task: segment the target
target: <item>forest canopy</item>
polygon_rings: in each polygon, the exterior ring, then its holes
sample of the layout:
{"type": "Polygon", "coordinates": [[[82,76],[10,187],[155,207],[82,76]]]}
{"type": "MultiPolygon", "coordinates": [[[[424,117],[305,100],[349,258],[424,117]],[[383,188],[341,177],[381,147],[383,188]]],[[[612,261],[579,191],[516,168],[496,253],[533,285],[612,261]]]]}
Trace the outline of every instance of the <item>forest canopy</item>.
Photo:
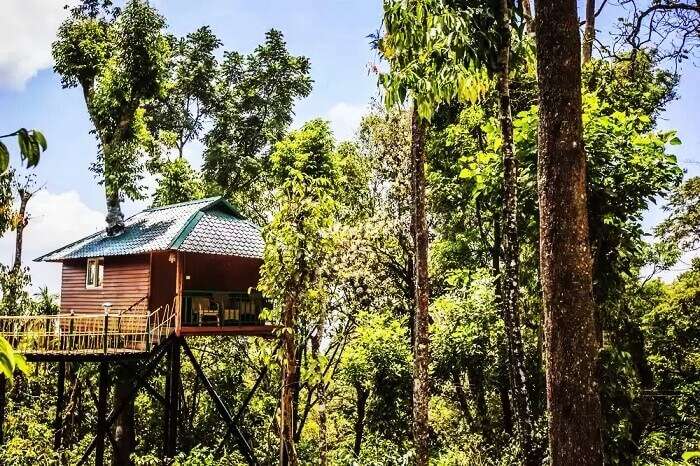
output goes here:
{"type": "MultiPolygon", "coordinates": [[[[270,29],[249,53],[228,49],[209,25],[177,37],[155,3],[130,0],[116,8],[109,0],[83,0],[71,9],[53,45],[54,69],[64,88],[78,88],[96,145],[96,157],[84,161],[104,188],[108,234],[124,229],[123,201],[136,198],[156,207],[218,195],[260,227],[265,244],[258,288],[269,302],[262,317],[278,326],[272,338],[216,336],[188,340],[215,391],[236,420],[237,431],[218,417],[221,410],[191,364],[182,364],[176,455],[169,459],[163,454],[165,377],[154,378],[135,398],[129,425],[136,427],[127,464],[234,465],[251,463],[235,439],[247,438],[258,464],[390,465],[695,464],[700,453],[700,178],[688,176],[674,153],[682,138],[662,122],[669,105],[677,99],[683,59],[698,39],[699,8],[692,2],[659,0],[645,10],[587,0],[580,25],[575,2],[382,0],[381,29],[367,37],[367,51],[376,55],[377,92],[352,139],[339,141],[324,118],[297,122],[294,105],[311,96],[315,76],[310,58],[290,52],[282,30],[270,29]],[[611,45],[595,26],[596,10],[621,8],[611,45]],[[688,43],[674,48],[656,34],[680,34],[688,43]],[[646,215],[658,204],[665,218],[650,228],[646,215]],[[148,174],[157,181],[151,193],[143,181],[148,174]]],[[[95,434],[97,364],[35,364],[8,384],[0,465],[76,464],[95,434]],[[67,403],[57,413],[52,394],[59,370],[66,376],[67,403]],[[62,419],[60,436],[55,437],[55,419],[62,419]]],[[[0,268],[0,314],[56,314],[60,297],[30,294],[29,270],[23,267],[20,262],[0,268]]],[[[12,169],[0,177],[0,230],[21,235],[30,218],[12,206],[23,193],[12,169]]],[[[26,165],[35,165],[47,144],[41,133],[26,131],[26,165]]],[[[107,432],[107,458],[119,465],[124,442],[120,426],[107,432]]],[[[128,383],[129,368],[114,367],[109,376],[128,383]]]]}

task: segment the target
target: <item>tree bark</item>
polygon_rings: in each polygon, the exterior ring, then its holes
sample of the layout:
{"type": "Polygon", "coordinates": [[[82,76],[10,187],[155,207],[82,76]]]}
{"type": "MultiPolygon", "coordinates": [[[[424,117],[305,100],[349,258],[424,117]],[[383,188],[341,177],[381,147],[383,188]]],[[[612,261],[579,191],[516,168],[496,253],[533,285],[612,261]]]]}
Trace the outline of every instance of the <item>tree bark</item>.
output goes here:
{"type": "Polygon", "coordinates": [[[502,412],[502,423],[504,432],[510,437],[513,433],[513,428],[512,411],[509,393],[509,376],[504,364],[502,365],[498,372],[497,388],[502,412]]]}
{"type": "Polygon", "coordinates": [[[522,4],[522,8],[526,31],[530,34],[534,34],[534,21],[532,7],[530,0],[521,0],[522,4]]]}
{"type": "MultiPolygon", "coordinates": [[[[509,392],[510,384],[510,369],[509,364],[510,358],[510,351],[507,344],[503,347],[505,345],[499,344],[499,351],[502,362],[498,371],[498,388],[502,411],[502,418],[503,428],[507,435],[512,435],[513,431],[513,420],[511,402],[509,392]]],[[[493,232],[494,238],[491,250],[492,256],[492,274],[494,278],[494,282],[495,294],[494,298],[495,304],[501,311],[502,318],[504,318],[502,300],[502,282],[500,278],[501,271],[500,265],[502,238],[501,225],[501,220],[497,210],[495,210],[493,218],[493,232]]]]}
{"type": "Polygon", "coordinates": [[[469,405],[467,396],[464,390],[460,372],[455,369],[452,372],[452,380],[455,390],[456,397],[461,410],[464,417],[468,425],[473,425],[474,421],[469,405]]]}
{"type": "Polygon", "coordinates": [[[526,382],[525,359],[521,330],[521,322],[519,304],[519,270],[518,201],[518,187],[519,165],[514,150],[512,113],[510,96],[509,63],[511,48],[510,10],[508,0],[499,0],[496,22],[499,34],[497,88],[499,99],[499,119],[502,136],[503,181],[502,248],[504,271],[502,282],[503,295],[501,300],[509,358],[509,369],[519,444],[527,465],[533,465],[538,463],[533,444],[533,425],[526,382]]]}
{"type": "Polygon", "coordinates": [[[477,431],[483,435],[487,443],[490,442],[492,430],[489,421],[488,411],[486,401],[486,393],[484,383],[484,373],[483,368],[479,362],[471,362],[467,367],[467,375],[469,390],[475,403],[476,423],[477,431]]]}
{"type": "Polygon", "coordinates": [[[360,385],[356,385],[357,401],[357,411],[354,426],[354,432],[355,436],[354,441],[353,451],[356,457],[359,457],[363,439],[367,400],[369,396],[369,391],[360,385]]]}
{"type": "Polygon", "coordinates": [[[429,458],[428,442],[429,438],[429,429],[428,408],[430,396],[428,374],[429,356],[429,336],[428,332],[429,316],[428,307],[429,303],[428,262],[428,232],[426,214],[426,182],[424,169],[425,163],[425,124],[418,116],[417,106],[414,104],[412,120],[412,143],[411,147],[413,220],[415,231],[415,316],[414,321],[415,331],[414,353],[413,416],[413,424],[417,466],[427,466],[429,458]]]}
{"type": "MultiPolygon", "coordinates": [[[[130,455],[135,451],[136,444],[135,429],[135,411],[134,402],[132,398],[118,417],[115,422],[114,432],[115,448],[112,457],[112,466],[125,466],[134,465],[130,455]]],[[[126,368],[120,368],[114,391],[114,406],[120,406],[130,397],[134,382],[131,378],[129,372],[126,368]]]]}
{"type": "Polygon", "coordinates": [[[543,293],[550,465],[599,465],[603,464],[601,429],[601,409],[596,377],[598,357],[593,310],[591,254],[589,240],[586,183],[586,158],[583,145],[579,27],[575,0],[536,1],[537,68],[539,93],[538,164],[538,189],[540,216],[540,262],[543,293]]]}
{"type": "MultiPolygon", "coordinates": [[[[327,423],[325,393],[325,382],[323,376],[323,372],[320,366],[317,368],[321,371],[319,381],[316,388],[318,401],[319,427],[319,458],[320,466],[327,466],[327,423]]],[[[315,361],[319,361],[320,342],[322,338],[324,329],[323,323],[320,323],[311,338],[312,355],[315,361]]]]}
{"type": "Polygon", "coordinates": [[[284,305],[282,337],[283,343],[283,379],[280,410],[280,464],[284,466],[297,466],[298,462],[294,439],[294,419],[293,404],[296,367],[296,350],[295,335],[296,313],[295,301],[293,296],[288,296],[284,305]]]}
{"type": "Polygon", "coordinates": [[[22,263],[23,235],[24,230],[28,223],[29,218],[26,213],[27,205],[34,193],[29,188],[19,188],[18,193],[20,197],[20,205],[18,213],[19,220],[16,227],[15,254],[13,264],[13,271],[16,272],[20,270],[22,263]]]}
{"type": "Polygon", "coordinates": [[[592,56],[593,43],[595,38],[595,0],[586,0],[586,4],[585,17],[586,17],[583,37],[582,52],[582,62],[584,65],[590,61],[592,56]]]}
{"type": "Polygon", "coordinates": [[[121,201],[119,191],[117,188],[106,188],[106,198],[107,212],[106,221],[107,225],[106,232],[108,236],[114,236],[118,235],[124,231],[124,215],[121,209],[121,201]]]}

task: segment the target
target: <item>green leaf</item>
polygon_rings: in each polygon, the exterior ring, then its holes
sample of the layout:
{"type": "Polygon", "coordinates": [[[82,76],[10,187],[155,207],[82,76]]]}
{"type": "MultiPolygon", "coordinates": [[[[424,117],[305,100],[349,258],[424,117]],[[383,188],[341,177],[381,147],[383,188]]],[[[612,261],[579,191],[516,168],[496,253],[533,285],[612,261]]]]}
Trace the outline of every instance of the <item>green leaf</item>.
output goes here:
{"type": "Polygon", "coordinates": [[[14,353],[14,358],[15,368],[25,374],[29,374],[31,372],[27,362],[25,358],[22,354],[16,353],[14,353]]]}
{"type": "Polygon", "coordinates": [[[687,451],[689,452],[685,452],[682,454],[682,458],[684,461],[688,461],[692,459],[699,458],[700,458],[700,451],[687,451]]]}
{"type": "Polygon", "coordinates": [[[675,136],[671,139],[670,139],[668,143],[675,146],[677,145],[681,145],[682,143],[682,141],[676,136],[675,136]]]}
{"type": "Polygon", "coordinates": [[[0,174],[4,174],[8,170],[9,166],[10,157],[9,152],[6,146],[0,140],[0,174]]]}
{"type": "Polygon", "coordinates": [[[34,138],[41,147],[42,151],[46,151],[48,146],[47,147],[47,142],[44,136],[41,132],[37,130],[33,130],[33,136],[34,138]]]}

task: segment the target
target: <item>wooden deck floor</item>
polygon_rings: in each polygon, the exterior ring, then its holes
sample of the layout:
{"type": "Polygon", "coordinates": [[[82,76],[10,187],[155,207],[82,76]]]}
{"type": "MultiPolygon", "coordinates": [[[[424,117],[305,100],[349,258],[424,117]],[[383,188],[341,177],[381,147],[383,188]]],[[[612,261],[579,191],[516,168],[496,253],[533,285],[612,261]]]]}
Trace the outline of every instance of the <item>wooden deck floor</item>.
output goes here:
{"type": "Polygon", "coordinates": [[[177,332],[179,336],[204,336],[225,335],[236,336],[234,335],[268,337],[272,337],[277,326],[264,324],[239,324],[241,325],[203,326],[182,326],[177,332]]]}

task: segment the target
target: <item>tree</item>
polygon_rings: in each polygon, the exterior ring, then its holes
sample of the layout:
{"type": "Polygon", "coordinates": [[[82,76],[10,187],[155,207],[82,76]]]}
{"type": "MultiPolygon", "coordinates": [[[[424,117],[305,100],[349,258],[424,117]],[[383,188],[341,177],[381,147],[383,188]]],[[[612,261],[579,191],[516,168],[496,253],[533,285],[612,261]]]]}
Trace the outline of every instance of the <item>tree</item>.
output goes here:
{"type": "Polygon", "coordinates": [[[671,241],[679,245],[685,251],[695,251],[700,245],[700,177],[696,176],[688,179],[671,194],[668,204],[664,208],[669,214],[668,218],[663,221],[656,229],[656,234],[667,241],[671,241]]]}
{"type": "Polygon", "coordinates": [[[123,9],[112,9],[110,0],[97,5],[87,0],[73,9],[70,16],[59,28],[57,41],[53,43],[54,70],[60,75],[65,88],[80,87],[98,142],[98,157],[91,167],[105,187],[107,210],[107,234],[119,234],[124,228],[121,206],[123,195],[136,200],[142,196],[140,183],[144,169],[142,158],[145,151],[153,150],[154,140],[148,129],[147,121],[151,116],[147,110],[147,104],[161,95],[167,75],[166,70],[171,51],[168,39],[164,33],[165,20],[144,0],[130,0],[123,9]]]}
{"type": "Polygon", "coordinates": [[[337,211],[337,206],[333,195],[338,186],[338,163],[332,136],[327,121],[312,120],[276,144],[271,156],[273,174],[276,185],[275,196],[278,209],[263,232],[265,243],[264,263],[261,273],[261,291],[276,302],[281,317],[282,359],[283,373],[279,420],[280,434],[280,463],[297,465],[298,457],[294,438],[296,419],[293,400],[299,389],[297,358],[298,337],[297,328],[300,315],[313,316],[323,309],[323,275],[318,273],[320,267],[327,259],[332,246],[332,229],[337,211]]]}
{"type": "MultiPolygon", "coordinates": [[[[8,171],[10,164],[10,155],[7,146],[0,140],[0,234],[4,234],[10,227],[17,226],[16,250],[12,270],[7,270],[3,264],[0,274],[1,288],[3,292],[2,303],[3,310],[6,314],[8,309],[16,314],[18,303],[18,297],[28,284],[28,276],[21,266],[22,231],[25,225],[25,216],[26,204],[33,193],[23,194],[22,188],[18,184],[21,200],[19,213],[15,213],[12,205],[13,201],[12,188],[14,181],[14,171],[8,171]]],[[[22,128],[14,132],[0,136],[1,139],[17,136],[17,140],[20,150],[21,161],[26,163],[27,168],[35,167],[39,162],[41,153],[47,149],[46,139],[40,131],[22,128]]],[[[11,345],[4,338],[0,336],[0,391],[2,391],[2,408],[4,416],[5,392],[6,379],[11,381],[16,368],[25,373],[29,371],[24,357],[20,354],[15,352],[11,345]]]]}
{"type": "Polygon", "coordinates": [[[12,269],[17,272],[21,267],[22,263],[23,234],[30,218],[27,212],[27,206],[32,197],[37,193],[40,188],[36,190],[33,189],[35,185],[35,177],[31,174],[26,177],[23,183],[16,182],[15,187],[20,201],[19,208],[16,214],[15,223],[14,227],[16,232],[15,251],[12,269]]]}
{"type": "Polygon", "coordinates": [[[411,179],[412,228],[414,245],[415,303],[414,326],[414,434],[417,465],[428,465],[428,439],[429,431],[428,406],[430,398],[428,374],[429,357],[429,333],[428,230],[426,213],[425,142],[427,125],[439,104],[457,98],[476,100],[480,92],[480,75],[475,70],[477,37],[484,38],[470,28],[479,16],[479,9],[454,13],[443,2],[422,1],[403,2],[386,0],[384,6],[385,36],[376,38],[378,48],[392,68],[388,73],[380,75],[380,82],[384,88],[388,106],[401,105],[409,94],[412,102],[411,179]]]}
{"type": "Polygon", "coordinates": [[[512,19],[509,0],[499,0],[496,12],[496,23],[499,39],[497,49],[497,87],[499,107],[499,120],[502,138],[503,182],[502,245],[503,272],[501,296],[508,348],[511,384],[519,439],[526,464],[533,465],[538,462],[536,450],[533,445],[533,422],[530,410],[530,402],[527,390],[525,370],[525,358],[522,339],[519,299],[520,278],[520,253],[518,227],[519,208],[518,204],[519,162],[516,156],[513,138],[513,124],[510,91],[511,25],[512,19]]]}
{"type": "Polygon", "coordinates": [[[205,196],[205,188],[204,183],[199,173],[193,169],[185,157],[178,156],[173,160],[160,162],[160,177],[153,198],[153,207],[161,206],[193,200],[200,199],[205,196]]]}
{"type": "Polygon", "coordinates": [[[620,26],[614,48],[623,48],[624,53],[631,49],[633,55],[638,51],[646,47],[660,59],[670,59],[677,65],[693,56],[695,48],[700,44],[700,6],[695,0],[663,0],[642,3],[637,0],[624,0],[620,2],[628,16],[620,19],[620,26]]]}
{"type": "Polygon", "coordinates": [[[380,420],[388,424],[395,415],[396,400],[403,388],[409,390],[410,364],[411,354],[406,333],[405,318],[397,319],[386,313],[361,311],[356,317],[357,322],[352,341],[344,353],[340,366],[340,375],[354,388],[356,406],[355,410],[353,452],[356,457],[360,458],[363,439],[368,418],[376,423],[380,420]]]}
{"type": "Polygon", "coordinates": [[[595,0],[586,0],[585,7],[585,14],[584,31],[582,45],[582,64],[584,65],[591,61],[593,48],[593,44],[595,40],[595,26],[596,12],[595,10],[596,4],[595,0]]]}
{"type": "Polygon", "coordinates": [[[270,151],[281,138],[292,121],[294,103],[298,98],[307,96],[311,92],[312,81],[309,75],[310,65],[307,57],[290,55],[281,32],[273,29],[266,34],[265,42],[257,47],[250,55],[244,56],[236,52],[225,52],[219,76],[215,84],[214,103],[211,110],[213,125],[204,138],[205,148],[203,169],[208,179],[214,180],[221,188],[224,194],[247,212],[261,219],[260,211],[267,192],[273,187],[269,185],[270,151]]]}
{"type": "Polygon", "coordinates": [[[155,115],[150,123],[154,131],[158,131],[160,141],[168,147],[174,147],[179,157],[183,157],[185,146],[192,141],[198,139],[211,115],[215,101],[216,90],[215,86],[219,70],[219,65],[214,54],[222,43],[211,30],[209,26],[204,26],[182,38],[169,37],[172,53],[167,69],[167,92],[158,96],[156,101],[151,104],[155,115]]]}
{"type": "Polygon", "coordinates": [[[589,241],[586,182],[586,157],[583,144],[580,55],[580,44],[575,0],[536,2],[537,67],[539,96],[538,167],[538,186],[540,217],[540,265],[543,294],[550,457],[551,464],[567,464],[602,465],[601,410],[597,382],[597,343],[595,333],[591,254],[589,241]]]}

